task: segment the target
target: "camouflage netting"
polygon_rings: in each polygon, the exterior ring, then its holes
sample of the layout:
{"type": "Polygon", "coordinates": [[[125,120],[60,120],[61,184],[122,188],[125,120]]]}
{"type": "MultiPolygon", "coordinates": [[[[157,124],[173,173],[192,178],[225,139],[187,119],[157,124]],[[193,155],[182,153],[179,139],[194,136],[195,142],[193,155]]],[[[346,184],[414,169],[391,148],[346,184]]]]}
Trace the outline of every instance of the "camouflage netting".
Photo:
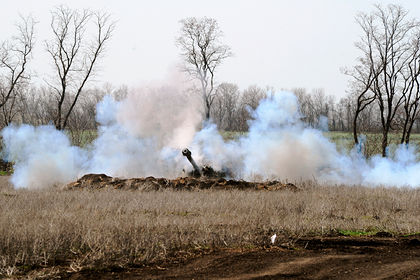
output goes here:
{"type": "Polygon", "coordinates": [[[85,175],[75,182],[70,183],[64,188],[69,190],[76,189],[122,189],[131,190],[150,191],[166,189],[183,190],[225,189],[226,190],[232,189],[249,190],[279,190],[286,189],[294,191],[300,190],[294,185],[290,183],[285,184],[277,181],[263,182],[259,183],[253,182],[240,181],[221,179],[213,179],[184,177],[175,179],[157,178],[151,177],[143,178],[123,179],[111,177],[104,174],[89,174],[85,175]]]}

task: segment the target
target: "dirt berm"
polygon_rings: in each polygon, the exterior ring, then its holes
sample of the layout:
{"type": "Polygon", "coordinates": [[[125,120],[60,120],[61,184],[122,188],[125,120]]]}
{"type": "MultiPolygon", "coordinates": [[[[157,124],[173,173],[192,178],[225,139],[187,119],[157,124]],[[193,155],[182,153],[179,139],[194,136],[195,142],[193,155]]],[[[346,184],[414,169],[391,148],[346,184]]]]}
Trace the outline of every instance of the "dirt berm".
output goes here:
{"type": "Polygon", "coordinates": [[[294,185],[290,183],[282,183],[277,181],[263,182],[260,183],[221,179],[217,179],[182,177],[176,179],[156,178],[152,177],[125,179],[111,177],[104,174],[87,174],[74,182],[70,183],[65,186],[65,189],[71,190],[72,189],[124,189],[129,190],[152,191],[165,189],[184,190],[203,190],[207,189],[222,190],[236,189],[245,190],[277,190],[286,189],[294,191],[300,190],[294,185]]]}

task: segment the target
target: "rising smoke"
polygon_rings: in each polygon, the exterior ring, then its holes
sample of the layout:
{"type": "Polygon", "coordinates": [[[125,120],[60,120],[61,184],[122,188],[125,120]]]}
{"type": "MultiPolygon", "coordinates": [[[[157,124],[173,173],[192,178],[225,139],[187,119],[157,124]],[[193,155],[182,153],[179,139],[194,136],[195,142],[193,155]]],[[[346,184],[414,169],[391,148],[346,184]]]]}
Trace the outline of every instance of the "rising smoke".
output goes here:
{"type": "Polygon", "coordinates": [[[299,113],[299,106],[296,96],[288,92],[278,92],[261,101],[257,109],[251,112],[252,119],[249,123],[249,132],[238,140],[225,142],[218,132],[216,125],[210,122],[201,123],[200,112],[191,108],[198,108],[193,99],[187,98],[174,87],[159,87],[134,91],[120,102],[107,95],[97,106],[98,137],[90,146],[84,149],[72,146],[66,135],[50,126],[11,125],[3,129],[2,133],[4,144],[3,155],[6,160],[15,162],[15,171],[11,180],[15,187],[42,188],[53,184],[70,182],[87,173],[104,173],[111,176],[127,177],[144,177],[149,176],[173,178],[180,176],[183,169],[188,170],[192,168],[181,154],[181,150],[186,147],[190,148],[198,165],[210,164],[215,170],[230,170],[234,179],[257,180],[273,179],[293,181],[312,179],[352,185],[356,184],[401,186],[408,185],[415,187],[419,185],[420,169],[415,147],[399,146],[392,158],[383,158],[379,155],[368,159],[363,157],[358,146],[350,152],[339,152],[334,144],[320,130],[307,127],[301,120],[303,116],[299,113]]]}

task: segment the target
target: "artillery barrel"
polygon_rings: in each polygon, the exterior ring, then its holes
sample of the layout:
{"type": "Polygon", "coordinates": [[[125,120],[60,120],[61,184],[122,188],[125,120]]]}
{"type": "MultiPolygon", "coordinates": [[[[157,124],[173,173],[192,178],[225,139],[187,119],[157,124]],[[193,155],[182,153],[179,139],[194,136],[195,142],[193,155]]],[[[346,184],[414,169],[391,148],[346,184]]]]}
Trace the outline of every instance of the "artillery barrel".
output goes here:
{"type": "Polygon", "coordinates": [[[197,174],[201,176],[201,172],[199,168],[195,162],[191,155],[191,151],[187,148],[186,148],[182,150],[182,155],[186,157],[187,157],[187,158],[194,168],[194,169],[197,173],[197,174]]]}

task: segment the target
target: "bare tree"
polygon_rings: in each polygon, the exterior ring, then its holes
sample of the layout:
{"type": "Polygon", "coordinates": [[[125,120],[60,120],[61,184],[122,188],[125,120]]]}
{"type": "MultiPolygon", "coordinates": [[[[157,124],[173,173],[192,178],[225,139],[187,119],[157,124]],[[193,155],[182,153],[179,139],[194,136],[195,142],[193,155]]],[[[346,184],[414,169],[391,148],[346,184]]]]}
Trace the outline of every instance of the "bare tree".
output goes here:
{"type": "MultiPolygon", "coordinates": [[[[355,144],[359,144],[358,129],[358,123],[360,114],[371,104],[376,100],[376,95],[371,89],[374,81],[377,77],[379,70],[374,70],[373,67],[375,66],[372,62],[371,67],[366,67],[365,62],[366,64],[366,57],[358,57],[361,64],[356,66],[352,69],[343,69],[342,72],[347,75],[352,77],[355,79],[350,83],[351,89],[351,93],[352,97],[355,97],[355,105],[353,121],[353,136],[355,144]]],[[[366,40],[372,40],[368,33],[366,40]]],[[[368,51],[370,58],[371,54],[371,48],[368,51]]],[[[364,50],[363,46],[360,45],[361,49],[364,50]]]]}
{"type": "Polygon", "coordinates": [[[327,98],[326,105],[326,109],[328,120],[328,129],[332,131],[334,131],[336,130],[337,120],[336,107],[335,96],[333,95],[328,95],[327,98]]]}
{"type": "Polygon", "coordinates": [[[213,122],[216,124],[219,130],[222,130],[223,121],[225,118],[226,112],[225,108],[225,104],[223,96],[217,95],[216,95],[213,102],[213,106],[211,108],[211,114],[213,122]]]}
{"type": "Polygon", "coordinates": [[[11,95],[6,103],[2,106],[0,108],[1,127],[3,127],[7,126],[12,123],[17,121],[17,117],[19,114],[20,109],[18,105],[19,100],[24,93],[26,88],[28,87],[28,83],[18,83],[20,84],[16,85],[12,95],[11,95]]]}
{"type": "Polygon", "coordinates": [[[313,125],[314,127],[318,128],[322,128],[323,124],[321,122],[322,117],[328,117],[329,109],[327,101],[327,97],[323,88],[314,88],[316,89],[312,89],[312,103],[313,101],[312,107],[315,121],[313,125]]]}
{"type": "Polygon", "coordinates": [[[51,28],[55,37],[51,42],[46,42],[46,49],[53,59],[56,75],[51,82],[48,83],[56,97],[57,107],[57,111],[54,119],[54,123],[57,129],[62,130],[66,128],[69,117],[85,87],[89,79],[94,75],[98,61],[104,52],[106,44],[110,38],[115,27],[115,22],[110,21],[110,15],[103,12],[93,12],[89,10],[80,11],[71,9],[65,6],[58,6],[52,13],[51,28]],[[85,34],[89,27],[96,30],[96,34],[90,40],[86,39],[85,34]],[[89,26],[90,22],[94,26],[89,26]]]}
{"type": "Polygon", "coordinates": [[[312,90],[312,93],[307,93],[307,90],[304,88],[294,88],[290,91],[293,92],[298,99],[299,103],[299,110],[303,116],[303,120],[310,126],[315,127],[322,127],[325,123],[321,123],[322,117],[327,117],[329,122],[331,122],[331,126],[335,128],[335,114],[334,116],[335,107],[334,96],[329,96],[325,94],[325,90],[322,88],[316,88],[312,90]]]}
{"type": "Polygon", "coordinates": [[[215,98],[215,102],[216,108],[212,108],[212,117],[220,129],[230,131],[234,130],[235,124],[235,116],[237,109],[239,105],[239,89],[236,84],[226,83],[221,83],[217,88],[217,94],[215,98]]]}
{"type": "Polygon", "coordinates": [[[237,110],[237,121],[236,119],[237,126],[237,130],[242,131],[247,131],[249,127],[248,126],[248,122],[251,118],[250,112],[257,108],[261,100],[267,97],[267,90],[263,88],[259,87],[255,85],[252,85],[245,89],[240,96],[239,108],[237,110]]]}
{"type": "Polygon", "coordinates": [[[31,58],[32,51],[35,43],[35,39],[34,35],[36,22],[32,16],[29,16],[25,18],[21,16],[21,22],[16,25],[18,33],[11,41],[7,41],[0,43],[0,107],[2,110],[4,124],[7,125],[12,121],[14,115],[13,110],[17,93],[23,84],[27,83],[30,78],[30,76],[27,70],[27,65],[31,58]],[[6,107],[5,106],[9,100],[13,103],[6,107]]]}
{"type": "Polygon", "coordinates": [[[179,33],[179,37],[176,38],[175,43],[181,50],[180,54],[183,62],[181,70],[187,73],[200,82],[200,93],[204,102],[205,114],[205,119],[210,119],[210,110],[216,93],[214,89],[215,85],[214,77],[216,71],[224,59],[232,56],[231,48],[219,41],[223,34],[218,25],[216,20],[206,17],[199,19],[192,17],[180,21],[181,27],[179,33]]]}
{"type": "Polygon", "coordinates": [[[338,130],[343,131],[347,131],[349,130],[349,126],[348,117],[349,117],[348,110],[351,106],[351,102],[349,96],[340,99],[337,105],[338,126],[338,130]]]}
{"type": "Polygon", "coordinates": [[[388,134],[392,128],[394,118],[400,106],[403,104],[408,88],[404,87],[404,75],[407,65],[411,58],[412,50],[412,38],[419,25],[418,21],[405,19],[408,12],[404,10],[402,6],[389,4],[385,9],[379,5],[375,5],[375,9],[371,14],[361,13],[357,15],[356,19],[363,31],[361,41],[356,45],[363,53],[359,66],[362,72],[372,76],[373,80],[369,89],[374,95],[380,110],[380,114],[382,130],[382,145],[381,143],[382,156],[386,157],[386,151],[388,144],[388,134]]]}
{"type": "Polygon", "coordinates": [[[415,121],[419,119],[420,85],[419,81],[420,71],[420,26],[418,26],[416,31],[411,42],[411,54],[409,59],[406,64],[405,70],[403,74],[404,85],[402,90],[405,94],[404,93],[403,108],[404,114],[403,129],[401,141],[401,144],[405,143],[409,145],[411,132],[415,121]]]}
{"type": "Polygon", "coordinates": [[[301,88],[294,88],[290,91],[298,98],[299,104],[299,109],[303,117],[303,121],[304,121],[310,125],[313,126],[315,121],[314,103],[311,94],[307,92],[306,88],[299,87],[301,88]]]}
{"type": "Polygon", "coordinates": [[[15,99],[16,101],[17,112],[16,121],[23,123],[31,124],[36,126],[41,125],[45,125],[49,123],[53,118],[55,109],[53,96],[49,93],[49,89],[45,86],[37,87],[33,85],[31,86],[26,86],[21,90],[19,92],[15,99]]]}
{"type": "Polygon", "coordinates": [[[242,96],[242,106],[249,107],[253,110],[255,110],[258,106],[261,100],[267,97],[267,90],[256,85],[251,85],[243,91],[242,96]]]}

